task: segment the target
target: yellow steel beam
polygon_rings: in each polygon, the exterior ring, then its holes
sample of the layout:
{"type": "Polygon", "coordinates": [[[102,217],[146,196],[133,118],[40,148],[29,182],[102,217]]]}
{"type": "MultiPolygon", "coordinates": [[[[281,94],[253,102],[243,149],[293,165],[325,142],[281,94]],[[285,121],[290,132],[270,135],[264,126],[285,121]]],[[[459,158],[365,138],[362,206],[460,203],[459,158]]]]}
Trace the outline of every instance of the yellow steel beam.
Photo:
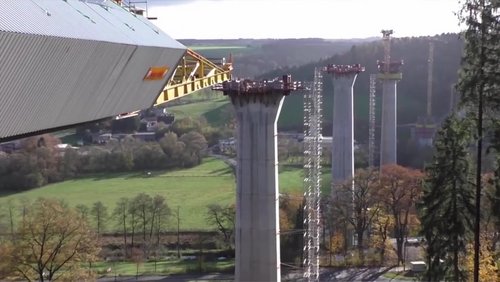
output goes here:
{"type": "Polygon", "coordinates": [[[179,64],[174,71],[174,73],[164,89],[157,99],[155,106],[161,104],[168,102],[174,99],[182,97],[204,88],[210,87],[214,85],[231,79],[232,67],[231,57],[228,63],[223,62],[219,65],[207,59],[193,51],[188,49],[184,57],[180,60],[179,64]]]}

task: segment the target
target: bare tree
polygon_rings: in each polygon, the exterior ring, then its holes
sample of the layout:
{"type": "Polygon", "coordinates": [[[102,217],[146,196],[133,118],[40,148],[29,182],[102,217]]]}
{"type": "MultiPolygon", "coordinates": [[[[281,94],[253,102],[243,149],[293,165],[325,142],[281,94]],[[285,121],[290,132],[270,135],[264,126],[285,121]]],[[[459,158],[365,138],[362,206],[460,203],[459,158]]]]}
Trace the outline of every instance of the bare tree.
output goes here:
{"type": "Polygon", "coordinates": [[[94,203],[92,208],[90,212],[94,217],[96,225],[97,233],[99,235],[100,235],[108,216],[107,209],[107,207],[100,201],[94,203]]]}
{"type": "Polygon", "coordinates": [[[76,209],[82,218],[87,219],[88,219],[89,209],[86,205],[82,204],[78,204],[76,207],[76,209]]]}
{"type": "Polygon", "coordinates": [[[234,205],[226,206],[221,206],[217,204],[212,204],[207,207],[207,213],[206,218],[209,223],[216,226],[216,228],[220,231],[223,236],[224,242],[229,246],[227,247],[232,248],[232,242],[235,226],[235,209],[234,205]]]}
{"type": "Polygon", "coordinates": [[[155,195],[153,199],[153,203],[151,219],[150,238],[151,240],[153,235],[153,230],[157,231],[156,232],[157,246],[159,246],[160,242],[160,237],[162,229],[162,224],[167,220],[171,213],[169,208],[164,197],[160,195],[155,195]]]}
{"type": "Polygon", "coordinates": [[[149,195],[144,193],[140,193],[133,199],[131,204],[134,208],[136,214],[138,218],[139,225],[142,229],[143,243],[146,243],[147,233],[148,227],[151,220],[150,216],[152,208],[152,197],[149,195]]]}
{"type": "Polygon", "coordinates": [[[127,234],[129,226],[128,227],[129,213],[129,199],[125,197],[121,197],[118,201],[113,212],[113,217],[117,219],[121,228],[123,234],[124,244],[124,254],[126,258],[127,256],[127,234]]]}

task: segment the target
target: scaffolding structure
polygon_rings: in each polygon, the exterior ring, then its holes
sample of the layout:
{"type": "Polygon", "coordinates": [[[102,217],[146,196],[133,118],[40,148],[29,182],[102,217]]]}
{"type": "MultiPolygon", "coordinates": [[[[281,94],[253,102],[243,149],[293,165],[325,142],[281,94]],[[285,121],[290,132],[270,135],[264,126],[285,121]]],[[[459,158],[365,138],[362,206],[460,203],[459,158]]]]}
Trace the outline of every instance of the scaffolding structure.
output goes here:
{"type": "Polygon", "coordinates": [[[368,142],[369,140],[368,147],[368,164],[371,169],[375,166],[375,138],[376,116],[375,112],[376,106],[376,101],[375,97],[377,76],[376,74],[370,74],[369,91],[369,137],[368,142]]]}
{"type": "Polygon", "coordinates": [[[305,174],[304,179],[304,195],[305,199],[304,212],[304,224],[305,228],[304,239],[304,277],[309,281],[319,281],[319,259],[320,215],[321,164],[322,146],[321,124],[322,116],[321,110],[322,108],[322,85],[323,77],[321,68],[315,68],[314,75],[314,81],[310,91],[304,95],[304,170],[305,174]]]}

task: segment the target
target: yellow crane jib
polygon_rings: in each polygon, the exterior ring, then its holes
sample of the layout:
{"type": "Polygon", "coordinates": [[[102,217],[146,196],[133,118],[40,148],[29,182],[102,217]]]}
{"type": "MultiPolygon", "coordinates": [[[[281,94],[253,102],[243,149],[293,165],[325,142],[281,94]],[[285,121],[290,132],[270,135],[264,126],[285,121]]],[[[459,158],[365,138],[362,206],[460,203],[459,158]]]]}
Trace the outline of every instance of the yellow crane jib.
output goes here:
{"type": "Polygon", "coordinates": [[[204,88],[210,87],[231,79],[232,68],[232,59],[230,55],[229,62],[226,62],[224,58],[218,62],[214,62],[187,48],[186,54],[182,57],[169,81],[167,83],[164,89],[157,99],[155,105],[163,104],[177,98],[179,98],[204,88]]]}

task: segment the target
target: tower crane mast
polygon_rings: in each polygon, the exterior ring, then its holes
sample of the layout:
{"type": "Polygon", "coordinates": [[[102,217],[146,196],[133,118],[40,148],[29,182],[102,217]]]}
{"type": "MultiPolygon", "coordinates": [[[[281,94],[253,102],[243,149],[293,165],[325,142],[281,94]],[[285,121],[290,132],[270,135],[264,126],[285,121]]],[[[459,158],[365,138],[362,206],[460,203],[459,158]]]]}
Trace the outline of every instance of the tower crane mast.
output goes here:
{"type": "Polygon", "coordinates": [[[429,119],[432,115],[432,94],[433,74],[434,54],[434,42],[430,41],[429,44],[428,72],[427,87],[427,106],[426,110],[427,116],[429,119]]]}
{"type": "Polygon", "coordinates": [[[390,43],[391,37],[389,37],[393,34],[393,30],[382,30],[383,37],[384,51],[384,66],[383,70],[385,74],[388,74],[390,71],[390,59],[391,61],[390,54],[390,43]]]}

